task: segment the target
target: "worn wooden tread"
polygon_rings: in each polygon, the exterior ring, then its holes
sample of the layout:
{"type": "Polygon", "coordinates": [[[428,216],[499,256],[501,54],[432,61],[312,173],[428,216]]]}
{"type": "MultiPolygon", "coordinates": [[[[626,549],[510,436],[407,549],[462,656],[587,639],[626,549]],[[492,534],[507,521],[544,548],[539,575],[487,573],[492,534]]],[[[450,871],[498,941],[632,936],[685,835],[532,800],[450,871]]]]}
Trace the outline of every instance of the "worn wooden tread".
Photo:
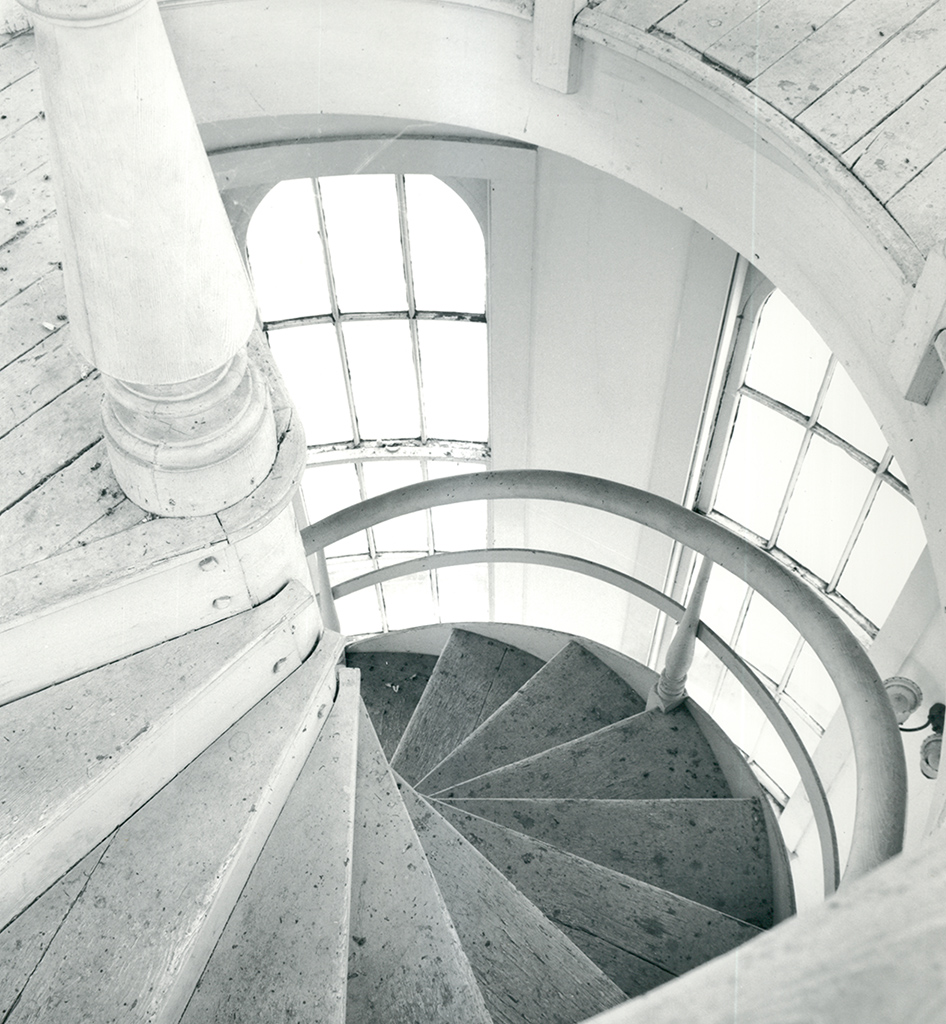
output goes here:
{"type": "Polygon", "coordinates": [[[458,810],[468,812],[552,845],[593,862],[667,890],[766,929],[773,924],[772,877],[769,846],[764,815],[756,798],[719,800],[687,799],[602,800],[586,799],[517,799],[460,799],[451,802],[458,810]]]}
{"type": "Polygon", "coordinates": [[[414,711],[437,661],[437,656],[396,652],[363,652],[348,651],[345,664],[361,672],[361,693],[386,756],[390,759],[414,711]]]}
{"type": "Polygon", "coordinates": [[[358,673],[342,669],[338,696],[217,944],[184,1015],[182,1024],[249,1020],[316,1020],[324,1024],[345,1024],[351,874],[359,710],[358,673]]]}
{"type": "Polygon", "coordinates": [[[683,706],[667,714],[657,711],[645,712],[453,787],[447,787],[436,795],[448,799],[460,797],[571,797],[611,799],[676,797],[709,798],[732,796],[706,740],[683,706]]]}
{"type": "Polygon", "coordinates": [[[416,784],[419,792],[435,792],[498,767],[515,762],[643,711],[644,702],[629,685],[611,669],[577,642],[571,642],[533,676],[435,768],[416,784]]]}
{"type": "Polygon", "coordinates": [[[490,1018],[466,954],[363,704],[360,723],[352,874],[351,939],[348,967],[348,1021],[352,1024],[387,1021],[421,1022],[425,1024],[490,1024],[490,1018]]]}
{"type": "MultiPolygon", "coordinates": [[[[0,925],[7,921],[137,809],[300,663],[292,628],[295,617],[312,598],[300,584],[291,584],[264,605],[0,707],[0,724],[9,783],[0,798],[0,869],[5,881],[0,891],[0,925]],[[272,670],[284,658],[278,673],[272,670]]],[[[341,655],[341,638],[329,633],[312,664],[332,663],[341,655]]]]}
{"type": "Polygon", "coordinates": [[[334,672],[315,676],[311,666],[297,671],[252,709],[119,828],[8,1017],[9,1024],[94,1021],[98,1024],[118,1024],[133,1019],[162,1024],[178,1021],[273,824],[319,732],[334,696],[334,672]]]}
{"type": "MultiPolygon", "coordinates": [[[[583,949],[582,935],[589,935],[631,958],[622,971],[622,977],[632,973],[636,961],[642,960],[677,976],[757,935],[759,928],[682,897],[561,850],[553,846],[451,806],[434,801],[433,806],[554,923],[566,926],[578,934],[574,942],[583,949]]],[[[629,994],[637,994],[646,988],[636,986],[629,994]]]]}
{"type": "Polygon", "coordinates": [[[391,760],[392,767],[409,782],[422,778],[501,705],[542,666],[542,661],[514,647],[464,630],[454,628],[391,760]]]}
{"type": "Polygon", "coordinates": [[[484,996],[494,1024],[573,1024],[624,1000],[623,992],[593,963],[453,827],[405,782],[400,789],[484,996]]]}

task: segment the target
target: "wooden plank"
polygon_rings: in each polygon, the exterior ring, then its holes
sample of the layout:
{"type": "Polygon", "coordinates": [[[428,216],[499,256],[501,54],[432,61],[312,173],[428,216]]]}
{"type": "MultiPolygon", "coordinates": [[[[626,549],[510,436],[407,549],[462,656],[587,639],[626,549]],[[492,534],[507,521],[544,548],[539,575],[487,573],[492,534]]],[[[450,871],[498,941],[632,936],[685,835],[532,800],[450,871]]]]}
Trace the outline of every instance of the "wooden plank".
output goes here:
{"type": "Polygon", "coordinates": [[[484,996],[485,1002],[495,1024],[574,1024],[623,1000],[623,993],[510,882],[436,811],[405,784],[401,791],[484,996]]]}
{"type": "MultiPolygon", "coordinates": [[[[34,53],[34,38],[30,35],[24,34],[13,38],[0,49],[0,93],[26,74],[36,70],[36,63],[34,53]]],[[[4,99],[0,96],[0,106],[4,99]]]]}
{"type": "Polygon", "coordinates": [[[642,959],[634,957],[607,941],[576,928],[572,928],[557,922],[556,925],[562,933],[578,946],[627,996],[633,997],[672,980],[677,976],[642,959]]]}
{"type": "MultiPolygon", "coordinates": [[[[0,708],[7,776],[0,834],[0,866],[5,882],[0,898],[0,922],[6,922],[118,825],[301,663],[293,636],[293,623],[309,602],[299,584],[265,605],[0,708]]],[[[326,670],[338,658],[341,646],[328,638],[305,674],[326,670]]]]}
{"type": "Polygon", "coordinates": [[[899,191],[887,204],[887,208],[909,235],[922,252],[928,252],[946,236],[946,152],[933,160],[926,168],[899,191]]]}
{"type": "Polygon", "coordinates": [[[484,775],[436,794],[447,800],[459,797],[525,797],[622,799],[639,798],[717,798],[731,795],[708,744],[684,708],[667,713],[647,712],[484,775]]]}
{"type": "Polygon", "coordinates": [[[104,443],[100,441],[0,516],[0,576],[49,556],[62,549],[110,510],[126,500],[110,469],[104,443]]]}
{"type": "Polygon", "coordinates": [[[359,707],[357,671],[342,669],[337,700],[239,898],[182,1019],[182,1024],[199,1024],[212,1020],[311,1020],[326,1024],[345,1024],[349,923],[359,707]]]}
{"type": "MultiPolygon", "coordinates": [[[[752,799],[706,800],[624,800],[477,799],[452,801],[457,809],[487,819],[605,867],[669,891],[765,929],[773,924],[771,870],[764,816],[758,802],[752,799]]],[[[433,800],[434,806],[452,820],[451,814],[433,800]]]]}
{"type": "Polygon", "coordinates": [[[49,272],[9,300],[0,304],[0,369],[64,326],[67,316],[62,271],[48,268],[49,272]]]}
{"type": "Polygon", "coordinates": [[[893,5],[888,0],[854,0],[751,82],[750,89],[790,117],[798,115],[866,59],[912,20],[931,6],[931,0],[903,0],[893,5]]]}
{"type": "MultiPolygon", "coordinates": [[[[1,193],[4,199],[1,207],[3,218],[0,222],[0,246],[8,243],[24,229],[35,226],[51,216],[55,212],[56,206],[48,165],[43,163],[10,186],[4,186],[1,193]]],[[[17,142],[23,133],[19,132],[11,138],[17,142]]]]}
{"type": "Polygon", "coordinates": [[[0,510],[5,510],[102,438],[100,411],[102,386],[96,374],[80,381],[0,438],[0,510]]]}
{"type": "Polygon", "coordinates": [[[625,681],[577,642],[572,642],[544,666],[417,785],[419,792],[435,792],[499,767],[525,758],[643,711],[644,703],[625,681]]]}
{"type": "Polygon", "coordinates": [[[644,31],[648,30],[672,11],[681,6],[681,0],[604,0],[593,9],[600,11],[610,17],[644,31]]]}
{"type": "Polygon", "coordinates": [[[811,35],[847,4],[848,0],[769,0],[759,6],[758,12],[734,27],[705,51],[707,57],[748,81],[757,77],[799,43],[811,35]]]}
{"type": "Polygon", "coordinates": [[[70,345],[67,325],[26,352],[0,372],[0,437],[91,373],[91,368],[81,361],[70,345]]]}
{"type": "Polygon", "coordinates": [[[860,154],[851,166],[853,171],[884,204],[946,149],[946,129],[943,112],[946,107],[946,72],[942,72],[880,124],[868,137],[864,145],[858,144],[860,154]]]}
{"type": "MultiPolygon", "coordinates": [[[[8,1022],[38,1021],[53,1022],[141,1020],[162,1024],[179,1020],[256,859],[325,720],[335,689],[334,660],[326,679],[297,671],[261,701],[122,825],[24,991],[8,1022]]],[[[194,716],[180,715],[179,727],[194,716]]]]}
{"type": "Polygon", "coordinates": [[[0,194],[3,198],[3,206],[11,205],[17,198],[16,183],[41,166],[49,163],[48,136],[45,119],[38,116],[22,125],[14,132],[0,140],[0,194]]]}
{"type": "Polygon", "coordinates": [[[8,1014],[19,999],[24,987],[52,941],[102,856],[107,845],[107,840],[90,852],[13,921],[0,931],[0,1020],[6,1020],[8,1014]]]}
{"type": "Polygon", "coordinates": [[[0,116],[0,139],[10,135],[24,124],[43,112],[43,100],[39,70],[35,68],[19,78],[2,91],[2,104],[3,112],[0,116]]]}
{"type": "Polygon", "coordinates": [[[408,781],[422,777],[478,726],[541,667],[542,661],[515,648],[464,630],[453,630],[447,645],[391,760],[392,766],[408,781]]]}
{"type": "Polygon", "coordinates": [[[698,51],[704,52],[725,35],[747,19],[757,16],[761,0],[689,0],[678,6],[656,25],[661,32],[670,35],[698,51]]]}
{"type": "Polygon", "coordinates": [[[433,655],[391,652],[365,652],[347,651],[345,664],[361,672],[361,693],[386,757],[391,757],[436,664],[437,657],[433,655]]]}
{"type": "Polygon", "coordinates": [[[23,227],[20,233],[0,247],[0,303],[5,302],[43,277],[52,269],[61,269],[62,255],[63,250],[55,215],[32,228],[23,227]]]}
{"type": "Polygon", "coordinates": [[[360,722],[352,881],[351,931],[347,1020],[355,1024],[370,1021],[422,1021],[426,1024],[453,1024],[458,1021],[489,1024],[490,1017],[450,916],[365,710],[360,722]]]}
{"type": "Polygon", "coordinates": [[[86,546],[96,541],[122,533],[151,519],[151,515],[126,498],[114,506],[107,509],[101,517],[93,522],[84,530],[62,547],[63,551],[86,546]]]}
{"type": "Polygon", "coordinates": [[[940,72],[946,64],[946,5],[936,4],[922,14],[854,69],[834,87],[808,107],[797,119],[798,123],[835,154],[842,154],[940,72]]]}
{"type": "MultiPolygon", "coordinates": [[[[555,924],[562,924],[612,945],[615,949],[679,975],[759,934],[759,929],[700,904],[586,860],[487,820],[445,808],[447,819],[487,859],[555,924]]],[[[740,867],[734,853],[733,871],[740,867]]],[[[575,943],[582,948],[580,936],[575,943]]]]}

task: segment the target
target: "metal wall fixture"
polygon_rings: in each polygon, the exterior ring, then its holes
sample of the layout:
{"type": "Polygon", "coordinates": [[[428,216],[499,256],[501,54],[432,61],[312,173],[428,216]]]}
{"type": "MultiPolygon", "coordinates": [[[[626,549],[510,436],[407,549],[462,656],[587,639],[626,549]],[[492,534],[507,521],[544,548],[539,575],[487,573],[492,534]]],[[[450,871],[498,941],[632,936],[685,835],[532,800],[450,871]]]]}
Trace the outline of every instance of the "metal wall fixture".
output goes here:
{"type": "Polygon", "coordinates": [[[946,711],[946,706],[942,703],[934,703],[930,707],[926,721],[920,726],[904,728],[903,724],[920,705],[923,697],[922,691],[916,683],[905,677],[892,677],[883,682],[892,705],[901,732],[918,732],[930,727],[933,734],[924,739],[920,749],[920,769],[924,777],[934,779],[938,776],[946,711]]]}

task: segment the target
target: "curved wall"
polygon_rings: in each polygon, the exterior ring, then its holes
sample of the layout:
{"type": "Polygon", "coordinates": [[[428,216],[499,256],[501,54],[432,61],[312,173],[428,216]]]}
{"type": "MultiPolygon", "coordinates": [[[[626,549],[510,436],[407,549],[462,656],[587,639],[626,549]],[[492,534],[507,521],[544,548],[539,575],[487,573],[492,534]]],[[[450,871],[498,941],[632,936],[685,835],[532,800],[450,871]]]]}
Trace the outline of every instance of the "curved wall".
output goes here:
{"type": "Polygon", "coordinates": [[[938,442],[946,425],[946,402],[942,386],[926,408],[902,400],[888,369],[889,350],[923,257],[877,202],[832,157],[774,111],[725,76],[685,60],[642,52],[639,60],[585,41],[579,91],[566,96],[531,82],[532,28],[530,21],[472,7],[419,0],[228,0],[164,7],[165,22],[198,121],[210,150],[290,139],[399,132],[460,137],[483,133],[549,148],[619,177],[685,213],[750,259],[782,288],[838,353],[886,431],[924,515],[942,589],[946,590],[946,542],[940,510],[946,508],[946,473],[939,467],[938,442]]]}

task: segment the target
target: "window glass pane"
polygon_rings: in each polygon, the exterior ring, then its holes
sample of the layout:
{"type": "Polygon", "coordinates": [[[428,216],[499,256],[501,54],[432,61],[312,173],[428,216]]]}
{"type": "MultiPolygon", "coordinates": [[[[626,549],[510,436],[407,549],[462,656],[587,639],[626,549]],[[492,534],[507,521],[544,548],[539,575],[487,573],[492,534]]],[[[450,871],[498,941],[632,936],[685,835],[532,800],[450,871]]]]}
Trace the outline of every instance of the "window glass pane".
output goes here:
{"type": "Polygon", "coordinates": [[[357,555],[338,556],[327,558],[327,565],[331,582],[333,586],[371,573],[376,568],[373,560],[367,553],[355,554],[357,555]]]}
{"type": "Polygon", "coordinates": [[[423,572],[383,583],[382,588],[388,625],[391,630],[407,628],[417,624],[435,622],[439,620],[433,598],[430,573],[423,572]]]}
{"type": "Polygon", "coordinates": [[[925,545],[925,538],[917,511],[912,503],[888,485],[881,485],[839,583],[838,590],[877,625],[881,626],[889,613],[925,545]]]}
{"type": "Polygon", "coordinates": [[[702,620],[727,643],[731,641],[739,613],[742,607],[748,587],[746,583],[718,565],[714,565],[711,571],[709,583],[706,591],[701,616],[702,620]]]}
{"type": "Polygon", "coordinates": [[[382,632],[382,619],[378,602],[376,588],[370,587],[340,599],[336,605],[342,631],[345,635],[354,636],[382,632]]]}
{"type": "Polygon", "coordinates": [[[812,411],[831,354],[820,337],[781,292],[775,290],[765,303],[761,312],[745,381],[747,385],[781,401],[806,415],[812,411]]]}
{"type": "Polygon", "coordinates": [[[356,412],[362,437],[376,439],[420,436],[420,420],[417,389],[409,325],[405,320],[346,322],[343,328],[347,348],[356,412]]]}
{"type": "MultiPolygon", "coordinates": [[[[791,757],[783,745],[773,726],[766,720],[753,745],[746,751],[759,765],[768,776],[787,794],[791,794],[797,787],[800,777],[791,757]]],[[[799,724],[796,719],[792,724],[799,728],[799,724]]]]}
{"type": "Polygon", "coordinates": [[[838,447],[817,437],[813,437],[798,479],[796,488],[777,543],[780,548],[823,579],[829,580],[837,568],[839,560],[855,526],[873,479],[873,475],[838,447]]]}
{"type": "Polygon", "coordinates": [[[362,498],[354,463],[349,462],[332,464],[308,468],[303,475],[301,486],[310,523],[316,522],[341,509],[360,502],[362,498]]]}
{"type": "MultiPolygon", "coordinates": [[[[341,509],[360,502],[361,495],[354,463],[348,462],[308,468],[304,474],[300,485],[310,523],[316,522],[341,509]]],[[[326,550],[326,557],[368,553],[367,534],[362,530],[331,545],[326,550]]]]}
{"type": "Polygon", "coordinates": [[[796,705],[792,697],[783,697],[780,706],[801,740],[810,754],[814,753],[822,737],[823,730],[816,728],[809,719],[796,705]]]}
{"type": "Polygon", "coordinates": [[[487,337],[485,324],[449,321],[419,321],[418,326],[421,361],[421,375],[427,433],[429,437],[464,440],[487,440],[488,423],[487,337]]]}
{"type": "Polygon", "coordinates": [[[338,305],[341,312],[405,311],[407,306],[395,180],[393,175],[323,177],[319,180],[338,305]]]}
{"type": "Polygon", "coordinates": [[[438,551],[459,551],[486,547],[487,539],[487,519],[488,513],[486,501],[471,501],[452,505],[440,506],[432,509],[432,515],[434,539],[434,549],[438,551]]]}
{"type": "Polygon", "coordinates": [[[306,178],[284,181],[275,186],[260,203],[252,217],[247,231],[247,249],[260,315],[264,321],[331,313],[323,251],[321,242],[312,181],[306,178]]]}
{"type": "Polygon", "coordinates": [[[480,313],[485,311],[485,251],[483,235],[477,220],[463,199],[445,183],[430,175],[405,175],[408,226],[416,305],[417,309],[480,313]]]}
{"type": "Polygon", "coordinates": [[[350,440],[354,437],[335,328],[332,323],[271,330],[268,334],[272,351],[303,424],[307,444],[311,445],[350,440]]]}
{"type": "Polygon", "coordinates": [[[485,462],[463,462],[446,459],[430,459],[427,464],[427,470],[428,478],[433,479],[477,472],[482,472],[486,467],[485,462]]]}
{"type": "Polygon", "coordinates": [[[791,476],[804,433],[800,425],[744,396],[740,401],[736,420],[722,475],[715,506],[720,512],[765,538],[769,537],[791,476]]]}
{"type": "Polygon", "coordinates": [[[786,692],[801,706],[825,729],[841,702],[830,677],[809,645],[805,644],[794,667],[786,687],[786,692]]]}
{"type": "Polygon", "coordinates": [[[748,751],[754,747],[758,736],[766,721],[764,714],[758,706],[734,677],[728,671],[712,705],[708,710],[729,736],[742,750],[748,751]]]}
{"type": "MultiPolygon", "coordinates": [[[[383,522],[372,528],[378,551],[422,551],[426,553],[428,549],[427,518],[423,510],[383,522]]],[[[392,460],[366,461],[363,465],[366,493],[370,497],[411,484],[420,482],[422,478],[420,461],[399,459],[392,460]]]]}
{"type": "Polygon", "coordinates": [[[436,572],[441,622],[485,621],[489,619],[488,584],[488,567],[484,564],[440,568],[436,572]]]}
{"type": "Polygon", "coordinates": [[[799,634],[783,615],[758,594],[754,593],[750,601],[745,620],[736,645],[737,652],[747,661],[776,685],[780,682],[797,642],[799,634]]]}
{"type": "Polygon", "coordinates": [[[827,428],[879,462],[887,450],[886,440],[869,408],[841,364],[835,364],[832,377],[818,421],[827,428]]]}

